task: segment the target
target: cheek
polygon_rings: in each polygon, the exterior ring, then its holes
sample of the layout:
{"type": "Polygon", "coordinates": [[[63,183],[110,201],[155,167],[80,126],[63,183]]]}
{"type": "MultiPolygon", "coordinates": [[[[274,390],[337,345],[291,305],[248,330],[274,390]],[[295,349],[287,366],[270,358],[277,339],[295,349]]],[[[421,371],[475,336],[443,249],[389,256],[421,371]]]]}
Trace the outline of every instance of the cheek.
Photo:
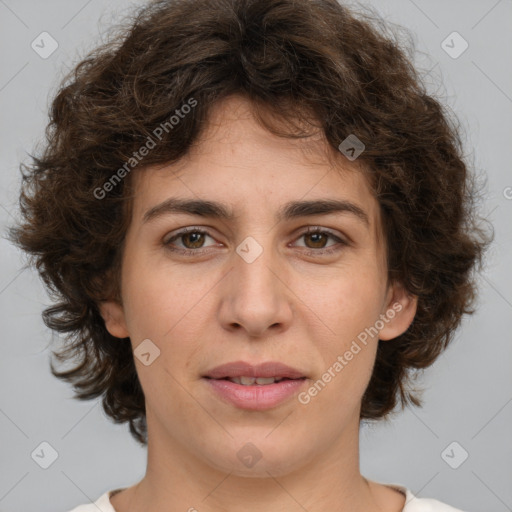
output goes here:
{"type": "Polygon", "coordinates": [[[304,327],[309,330],[309,335],[322,360],[322,374],[317,376],[321,381],[317,387],[323,390],[317,394],[324,396],[317,402],[327,404],[331,399],[349,406],[357,406],[371,376],[378,343],[378,334],[375,330],[375,323],[379,318],[383,290],[380,286],[377,274],[370,269],[366,272],[360,272],[345,273],[338,281],[333,280],[323,286],[323,292],[309,290],[304,315],[308,315],[304,327]],[[317,315],[312,315],[308,308],[314,311],[317,315]]]}
{"type": "Polygon", "coordinates": [[[298,279],[295,288],[303,303],[302,308],[304,315],[312,321],[313,325],[327,335],[329,346],[336,345],[339,349],[367,327],[373,325],[379,316],[382,305],[382,298],[384,291],[379,282],[380,278],[372,267],[368,267],[366,271],[362,265],[358,268],[343,269],[343,272],[332,273],[329,279],[324,279],[317,281],[313,285],[311,280],[298,279]]]}
{"type": "Polygon", "coordinates": [[[212,270],[198,269],[187,273],[178,271],[177,267],[167,263],[161,264],[138,263],[134,257],[126,268],[125,277],[126,284],[123,295],[128,330],[130,334],[134,351],[140,342],[148,338],[154,342],[161,352],[157,361],[174,373],[177,369],[185,372],[201,350],[201,344],[208,336],[214,317],[212,310],[213,289],[219,278],[212,270]]]}
{"type": "Polygon", "coordinates": [[[126,261],[123,274],[123,295],[124,305],[129,331],[134,335],[161,339],[189,313],[193,313],[193,306],[207,293],[210,286],[207,276],[197,274],[193,276],[180,272],[178,267],[147,254],[133,251],[130,259],[126,261]]]}

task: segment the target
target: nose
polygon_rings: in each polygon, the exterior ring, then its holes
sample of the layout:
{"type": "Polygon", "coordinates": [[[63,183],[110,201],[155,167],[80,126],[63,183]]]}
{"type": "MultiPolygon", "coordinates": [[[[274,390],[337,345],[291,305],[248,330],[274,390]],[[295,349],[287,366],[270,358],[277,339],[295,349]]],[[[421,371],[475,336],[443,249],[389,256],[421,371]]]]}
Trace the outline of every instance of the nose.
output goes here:
{"type": "Polygon", "coordinates": [[[222,298],[219,313],[219,319],[223,328],[232,331],[244,329],[249,337],[262,337],[284,331],[290,326],[293,313],[292,302],[293,294],[287,283],[285,267],[278,260],[278,255],[270,249],[264,248],[260,255],[253,261],[246,259],[237,253],[233,253],[233,267],[222,283],[222,298]]]}

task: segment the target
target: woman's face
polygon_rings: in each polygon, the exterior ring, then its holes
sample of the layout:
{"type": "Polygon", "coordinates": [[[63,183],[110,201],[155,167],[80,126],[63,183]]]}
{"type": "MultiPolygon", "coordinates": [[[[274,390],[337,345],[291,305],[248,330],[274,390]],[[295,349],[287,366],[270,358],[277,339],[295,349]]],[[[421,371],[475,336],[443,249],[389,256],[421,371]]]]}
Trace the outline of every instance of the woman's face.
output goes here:
{"type": "MultiPolygon", "coordinates": [[[[130,337],[138,374],[145,396],[150,445],[223,471],[241,475],[264,476],[285,474],[357,441],[361,400],[370,378],[379,341],[394,338],[406,330],[415,314],[415,302],[398,287],[387,287],[385,249],[382,240],[378,204],[359,171],[340,152],[336,169],[325,153],[332,150],[322,138],[294,141],[272,135],[256,123],[244,99],[234,96],[215,106],[208,129],[199,144],[178,164],[136,172],[133,216],[127,235],[122,267],[122,307],[113,302],[102,304],[102,313],[110,333],[118,337],[130,337]],[[296,370],[302,378],[251,387],[220,378],[236,373],[237,368],[212,372],[219,365],[241,361],[250,365],[237,372],[250,377],[263,372],[250,367],[276,361],[296,370]],[[182,201],[206,201],[220,205],[231,217],[213,216],[213,209],[202,208],[193,213],[160,206],[172,198],[182,201]],[[302,202],[339,201],[341,208],[301,207],[302,202]],[[319,228],[320,233],[305,233],[310,228],[319,228]]],[[[282,369],[271,367],[270,373],[283,374],[282,369]]]]}

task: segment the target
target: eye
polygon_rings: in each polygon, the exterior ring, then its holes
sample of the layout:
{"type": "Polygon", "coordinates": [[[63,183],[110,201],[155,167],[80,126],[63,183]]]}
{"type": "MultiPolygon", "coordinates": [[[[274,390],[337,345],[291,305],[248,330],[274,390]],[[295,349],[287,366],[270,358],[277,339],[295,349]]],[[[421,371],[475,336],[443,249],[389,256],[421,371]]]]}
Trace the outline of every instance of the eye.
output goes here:
{"type": "Polygon", "coordinates": [[[190,228],[186,228],[180,231],[170,238],[163,242],[167,249],[184,254],[200,254],[205,251],[197,250],[203,248],[205,236],[213,239],[208,233],[208,232],[199,228],[192,227],[190,228]],[[173,241],[181,239],[184,246],[184,248],[177,248],[173,246],[173,241]]]}
{"type": "Polygon", "coordinates": [[[331,254],[341,249],[340,245],[345,247],[349,243],[342,239],[331,232],[321,227],[311,227],[299,236],[299,239],[303,238],[310,241],[310,243],[304,247],[315,250],[305,253],[309,255],[320,254],[331,254]],[[333,249],[325,249],[328,238],[339,243],[337,244],[333,244],[333,249]]]}
{"type": "MultiPolygon", "coordinates": [[[[181,230],[162,243],[169,250],[173,252],[189,256],[200,255],[209,251],[204,249],[205,237],[213,238],[208,232],[200,228],[194,227],[190,227],[181,230]],[[182,247],[176,247],[175,241],[181,240],[182,247]]],[[[295,247],[304,247],[311,250],[304,253],[309,256],[316,256],[326,254],[331,254],[340,250],[349,243],[327,230],[321,227],[309,227],[307,230],[299,235],[298,239],[304,238],[309,241],[307,245],[295,247]],[[337,243],[332,244],[332,248],[325,248],[330,246],[325,246],[329,239],[337,243]]]]}

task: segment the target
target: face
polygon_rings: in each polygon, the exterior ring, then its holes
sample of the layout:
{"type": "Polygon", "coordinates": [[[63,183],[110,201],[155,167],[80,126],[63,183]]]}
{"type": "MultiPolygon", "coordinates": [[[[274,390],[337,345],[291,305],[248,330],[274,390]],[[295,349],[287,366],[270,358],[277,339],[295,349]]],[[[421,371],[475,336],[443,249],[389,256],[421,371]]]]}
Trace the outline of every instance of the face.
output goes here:
{"type": "MultiPolygon", "coordinates": [[[[336,154],[320,136],[294,142],[268,133],[253,119],[248,102],[234,95],[213,108],[207,131],[194,149],[179,164],[148,168],[133,175],[136,194],[122,262],[122,306],[110,301],[100,307],[109,332],[118,337],[130,337],[139,378],[146,398],[149,443],[217,469],[241,475],[262,476],[286,474],[356,441],[361,400],[372,372],[377,346],[405,331],[414,317],[416,302],[397,285],[387,285],[386,259],[378,204],[360,171],[340,153],[336,154]],[[251,388],[219,378],[207,378],[217,366],[242,361],[252,365],[276,361],[296,370],[301,377],[274,384],[257,384],[251,388]],[[171,199],[217,202],[229,216],[218,215],[212,208],[181,209],[166,203],[171,199]],[[310,202],[309,207],[288,208],[294,203],[310,202]],[[247,457],[263,458],[252,467],[247,457]],[[330,201],[331,208],[321,207],[320,201],[330,201]]],[[[251,367],[240,370],[251,377],[251,367]]]]}

